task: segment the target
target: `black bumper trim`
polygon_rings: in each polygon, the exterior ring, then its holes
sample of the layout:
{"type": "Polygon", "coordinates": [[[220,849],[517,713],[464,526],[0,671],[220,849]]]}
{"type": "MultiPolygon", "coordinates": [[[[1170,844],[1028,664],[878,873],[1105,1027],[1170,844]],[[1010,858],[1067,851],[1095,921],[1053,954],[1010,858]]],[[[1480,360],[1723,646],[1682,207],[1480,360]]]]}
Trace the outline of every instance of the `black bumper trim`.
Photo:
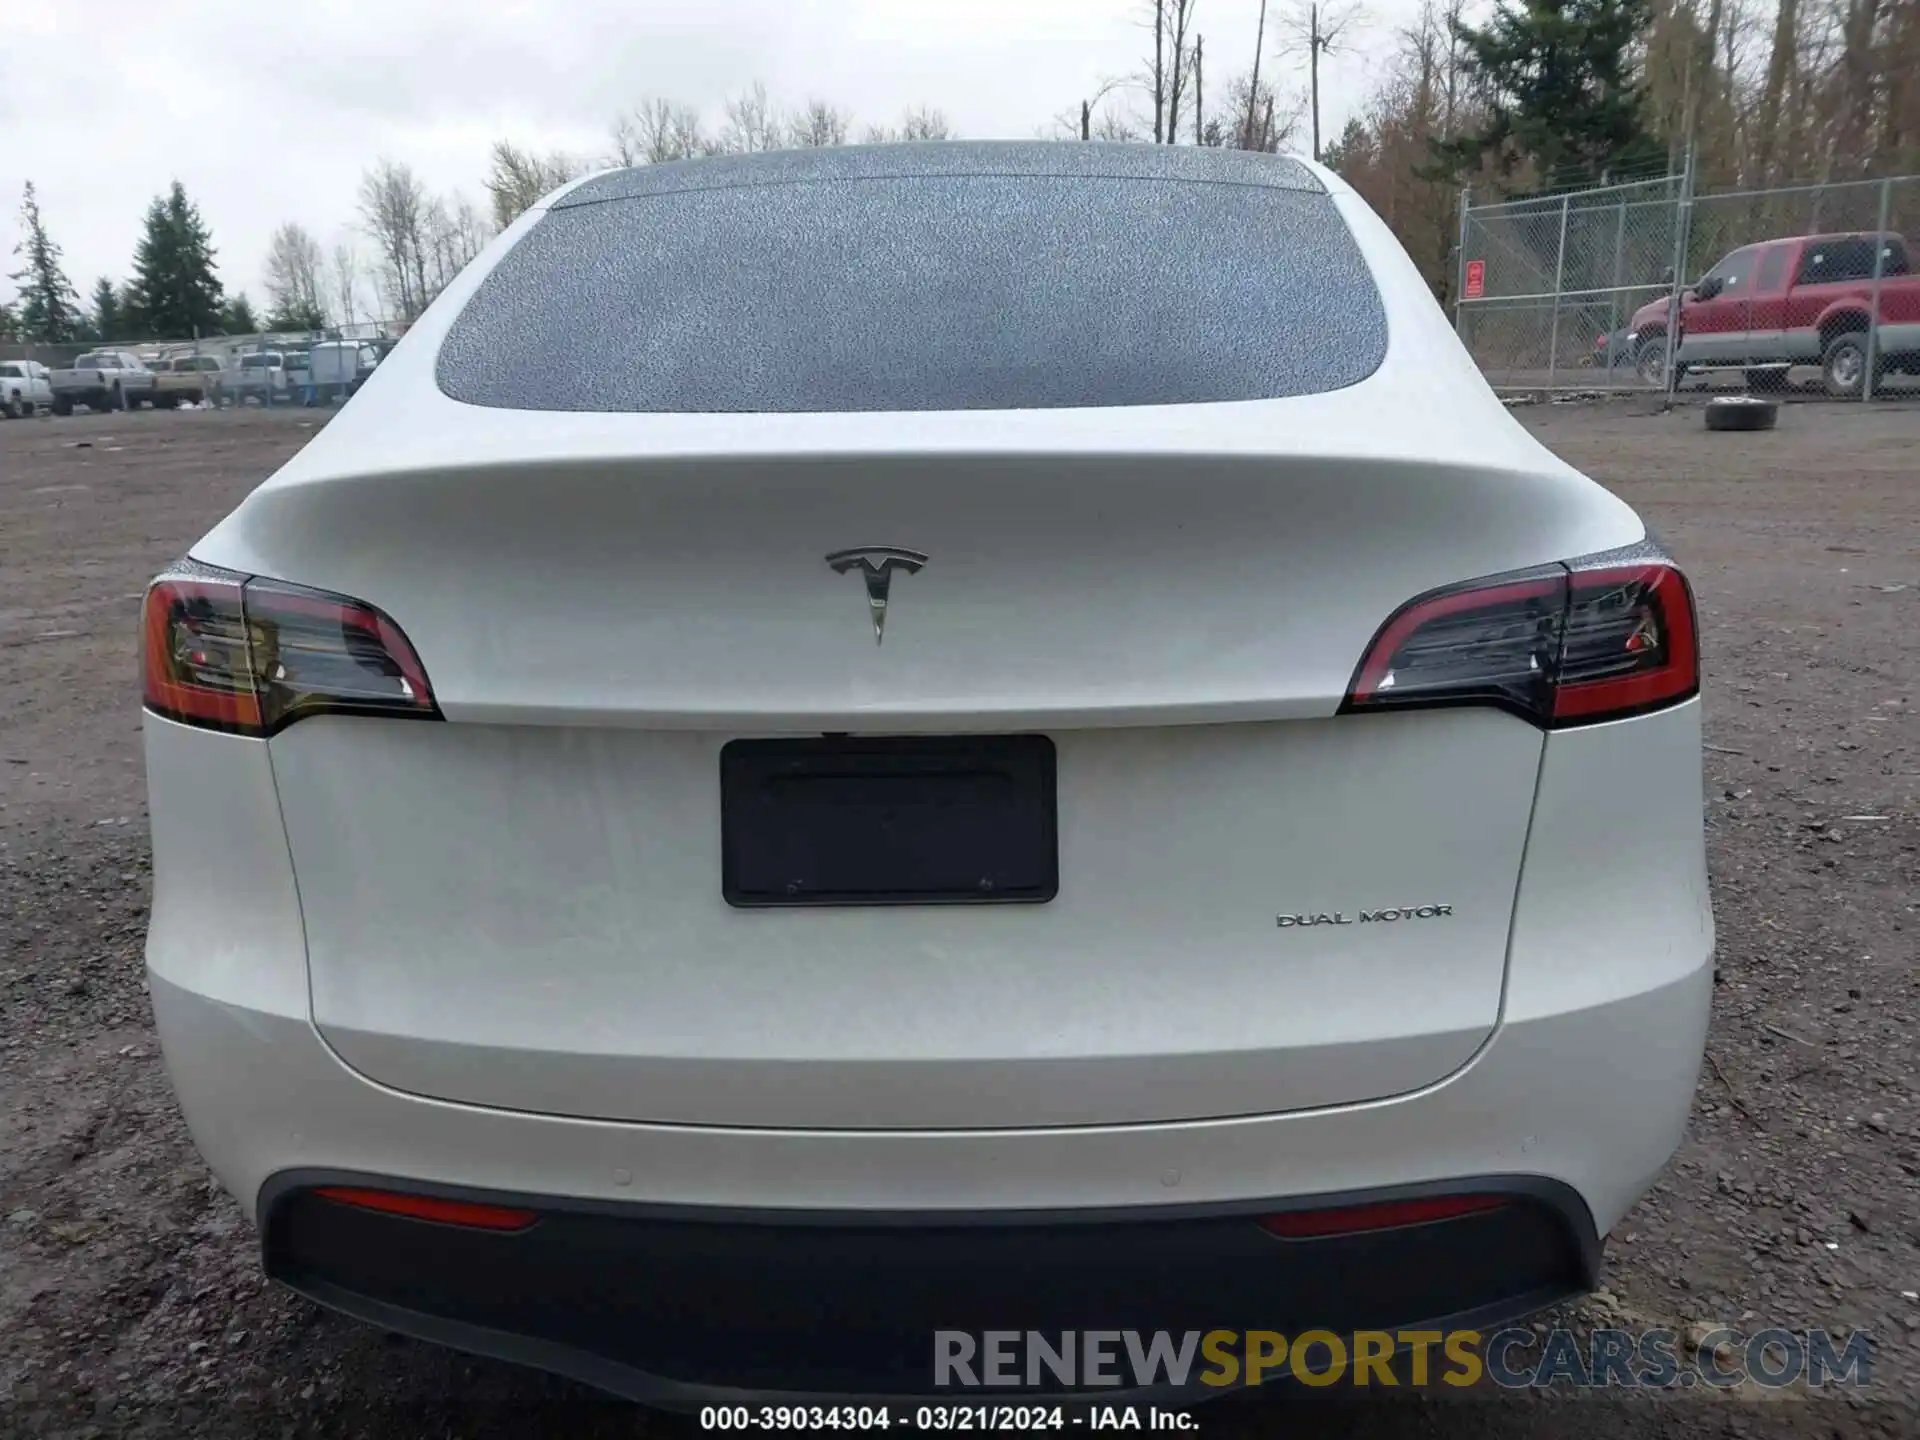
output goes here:
{"type": "Polygon", "coordinates": [[[271,1276],[326,1306],[401,1334],[557,1373],[626,1398],[675,1410],[728,1402],[976,1403],[994,1399],[1037,1403],[1195,1401],[1215,1393],[1204,1388],[1062,1392],[931,1388],[933,1329],[1326,1329],[1495,1328],[1595,1286],[1602,1249],[1587,1208],[1570,1186],[1537,1177],[1503,1176],[1274,1200],[1062,1211],[894,1212],[747,1210],[582,1200],[441,1186],[338,1171],[293,1171],[273,1176],[259,1194],[264,1265],[271,1276]],[[1515,1202],[1503,1209],[1391,1230],[1311,1240],[1281,1240],[1244,1221],[1253,1216],[1451,1194],[1500,1194],[1515,1202]],[[319,1185],[363,1186],[535,1209],[543,1220],[519,1234],[492,1234],[358,1210],[310,1194],[319,1185]]]}

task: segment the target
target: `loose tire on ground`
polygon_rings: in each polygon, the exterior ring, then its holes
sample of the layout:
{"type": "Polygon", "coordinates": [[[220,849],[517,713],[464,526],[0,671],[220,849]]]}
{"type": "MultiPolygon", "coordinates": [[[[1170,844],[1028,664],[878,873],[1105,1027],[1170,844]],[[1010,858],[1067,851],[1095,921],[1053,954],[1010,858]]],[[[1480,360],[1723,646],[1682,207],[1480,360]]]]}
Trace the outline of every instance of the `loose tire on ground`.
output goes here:
{"type": "Polygon", "coordinates": [[[1711,431],[1757,431],[1773,429],[1777,422],[1779,407],[1778,402],[1743,396],[1726,396],[1712,399],[1705,408],[1705,427],[1711,431]]]}

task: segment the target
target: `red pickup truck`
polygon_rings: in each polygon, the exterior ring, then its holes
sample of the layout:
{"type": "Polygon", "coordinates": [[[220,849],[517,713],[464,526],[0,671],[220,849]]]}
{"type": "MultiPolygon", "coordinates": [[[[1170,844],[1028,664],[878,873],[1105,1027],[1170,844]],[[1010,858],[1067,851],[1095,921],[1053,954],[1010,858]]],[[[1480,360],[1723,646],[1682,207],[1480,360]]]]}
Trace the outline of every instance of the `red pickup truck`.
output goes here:
{"type": "MultiPolygon", "coordinates": [[[[1868,232],[1797,237],[1761,242],[1732,251],[1682,295],[1676,360],[1680,376],[1697,369],[1743,370],[1750,388],[1777,384],[1789,365],[1820,365],[1828,392],[1844,397],[1862,394],[1867,369],[1869,316],[1873,313],[1877,238],[1880,268],[1876,372],[1920,373],[1920,276],[1911,272],[1908,243],[1900,235],[1868,232]]],[[[1663,297],[1634,313],[1625,340],[1640,377],[1651,385],[1664,385],[1668,353],[1669,302],[1663,297]]]]}

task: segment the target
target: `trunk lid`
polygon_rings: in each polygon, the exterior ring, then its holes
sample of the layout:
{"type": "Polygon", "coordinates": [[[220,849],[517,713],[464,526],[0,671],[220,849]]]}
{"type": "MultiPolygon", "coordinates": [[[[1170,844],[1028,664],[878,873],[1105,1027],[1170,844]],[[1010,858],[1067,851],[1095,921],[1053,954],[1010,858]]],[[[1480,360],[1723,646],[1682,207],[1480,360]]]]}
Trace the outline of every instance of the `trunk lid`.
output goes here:
{"type": "Polygon", "coordinates": [[[315,1022],[346,1062],[384,1084],[453,1100],[559,1114],[669,1123],[808,1128],[976,1128],[1139,1123],[1283,1111],[1375,1099],[1431,1084],[1466,1063],[1498,1020],[1508,925],[1542,746],[1538,730],[1490,709],[1335,716],[1358,659],[1383,619],[1423,589],[1638,538],[1638,522],[1596,487],[1555,472],[1450,460],[1189,452],[1174,454],[829,453],[512,461],[270,486],[251,499],[203,558],[357,596],[389,611],[417,647],[449,724],[321,717],[269,742],[305,911],[315,1022]],[[1047,904],[738,910],[721,898],[720,750],[730,738],[818,734],[1045,733],[1056,747],[1059,894],[1047,904]],[[863,575],[831,569],[828,554],[868,544],[923,552],[924,568],[892,571],[884,643],[876,644],[863,575]]]}

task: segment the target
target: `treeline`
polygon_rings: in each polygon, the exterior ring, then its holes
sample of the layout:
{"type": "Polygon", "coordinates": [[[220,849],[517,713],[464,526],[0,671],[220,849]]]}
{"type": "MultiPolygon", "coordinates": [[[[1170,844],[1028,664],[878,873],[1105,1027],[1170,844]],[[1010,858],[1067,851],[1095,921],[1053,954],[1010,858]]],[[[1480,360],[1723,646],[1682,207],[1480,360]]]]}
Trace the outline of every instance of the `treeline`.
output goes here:
{"type": "Polygon", "coordinates": [[[61,265],[61,249],[48,233],[33,183],[25,184],[20,211],[21,239],[15,251],[23,265],[10,275],[20,292],[12,305],[0,305],[0,338],[85,342],[155,336],[207,335],[257,329],[244,293],[228,301],[214,267],[214,252],[205,222],[178,182],[150,204],[130,265],[130,279],[120,285],[102,276],[83,303],[61,265]]]}
{"type": "MultiPolygon", "coordinates": [[[[1700,187],[1720,190],[1920,172],[1920,0],[1493,0],[1426,0],[1412,23],[1394,32],[1362,107],[1322,152],[1320,74],[1323,59],[1347,49],[1369,19],[1359,0],[1262,0],[1252,34],[1208,33],[1203,0],[1131,0],[1144,44],[1137,64],[1073,98],[1035,133],[1053,138],[1307,150],[1337,169],[1384,216],[1443,299],[1451,287],[1461,188],[1508,195],[1672,172],[1691,142],[1700,187]]],[[[860,124],[848,110],[818,97],[784,107],[756,82],[711,113],[656,97],[613,119],[597,152],[542,152],[503,138],[491,148],[480,204],[457,192],[436,196],[407,164],[383,158],[362,176],[356,212],[327,247],[296,221],[275,231],[264,269],[267,311],[259,322],[245,294],[224,294],[207,225],[178,183],[151,203],[125,282],[99,278],[84,303],[67,278],[30,184],[21,205],[15,301],[0,307],[0,338],[58,340],[166,338],[414,318],[493,235],[554,187],[594,168],[797,147],[952,138],[956,132],[939,108],[917,106],[890,122],[860,124]]]]}
{"type": "Polygon", "coordinates": [[[383,159],[361,176],[358,212],[328,250],[299,222],[285,222],[273,233],[263,268],[267,305],[260,315],[243,290],[229,297],[217,272],[215,247],[198,207],[177,181],[151,204],[124,283],[101,276],[83,301],[64,269],[62,249],[51,235],[32,182],[26,184],[20,209],[14,301],[0,304],[0,340],[82,343],[251,335],[265,331],[298,332],[393,318],[412,319],[473,258],[494,232],[479,206],[460,194],[434,196],[409,166],[383,159]]]}
{"type": "Polygon", "coordinates": [[[1439,294],[1450,294],[1462,187],[1483,196],[1520,194],[1679,172],[1691,140],[1700,190],[1750,190],[1920,172],[1920,0],[1503,0],[1490,9],[1453,0],[1428,0],[1412,23],[1397,32],[1380,80],[1326,157],[1391,224],[1439,294]]]}
{"type": "Polygon", "coordinates": [[[652,99],[615,118],[609,126],[606,149],[596,153],[536,152],[504,139],[493,144],[485,183],[494,224],[502,229],[543,196],[565,182],[598,168],[662,163],[708,156],[865,143],[951,139],[957,135],[944,113],[929,106],[908,110],[897,124],[868,124],[856,130],[852,113],[826,100],[813,99],[790,111],[774,104],[764,84],[757,83],[724,103],[718,125],[712,124],[694,107],[664,98],[652,99]]]}

